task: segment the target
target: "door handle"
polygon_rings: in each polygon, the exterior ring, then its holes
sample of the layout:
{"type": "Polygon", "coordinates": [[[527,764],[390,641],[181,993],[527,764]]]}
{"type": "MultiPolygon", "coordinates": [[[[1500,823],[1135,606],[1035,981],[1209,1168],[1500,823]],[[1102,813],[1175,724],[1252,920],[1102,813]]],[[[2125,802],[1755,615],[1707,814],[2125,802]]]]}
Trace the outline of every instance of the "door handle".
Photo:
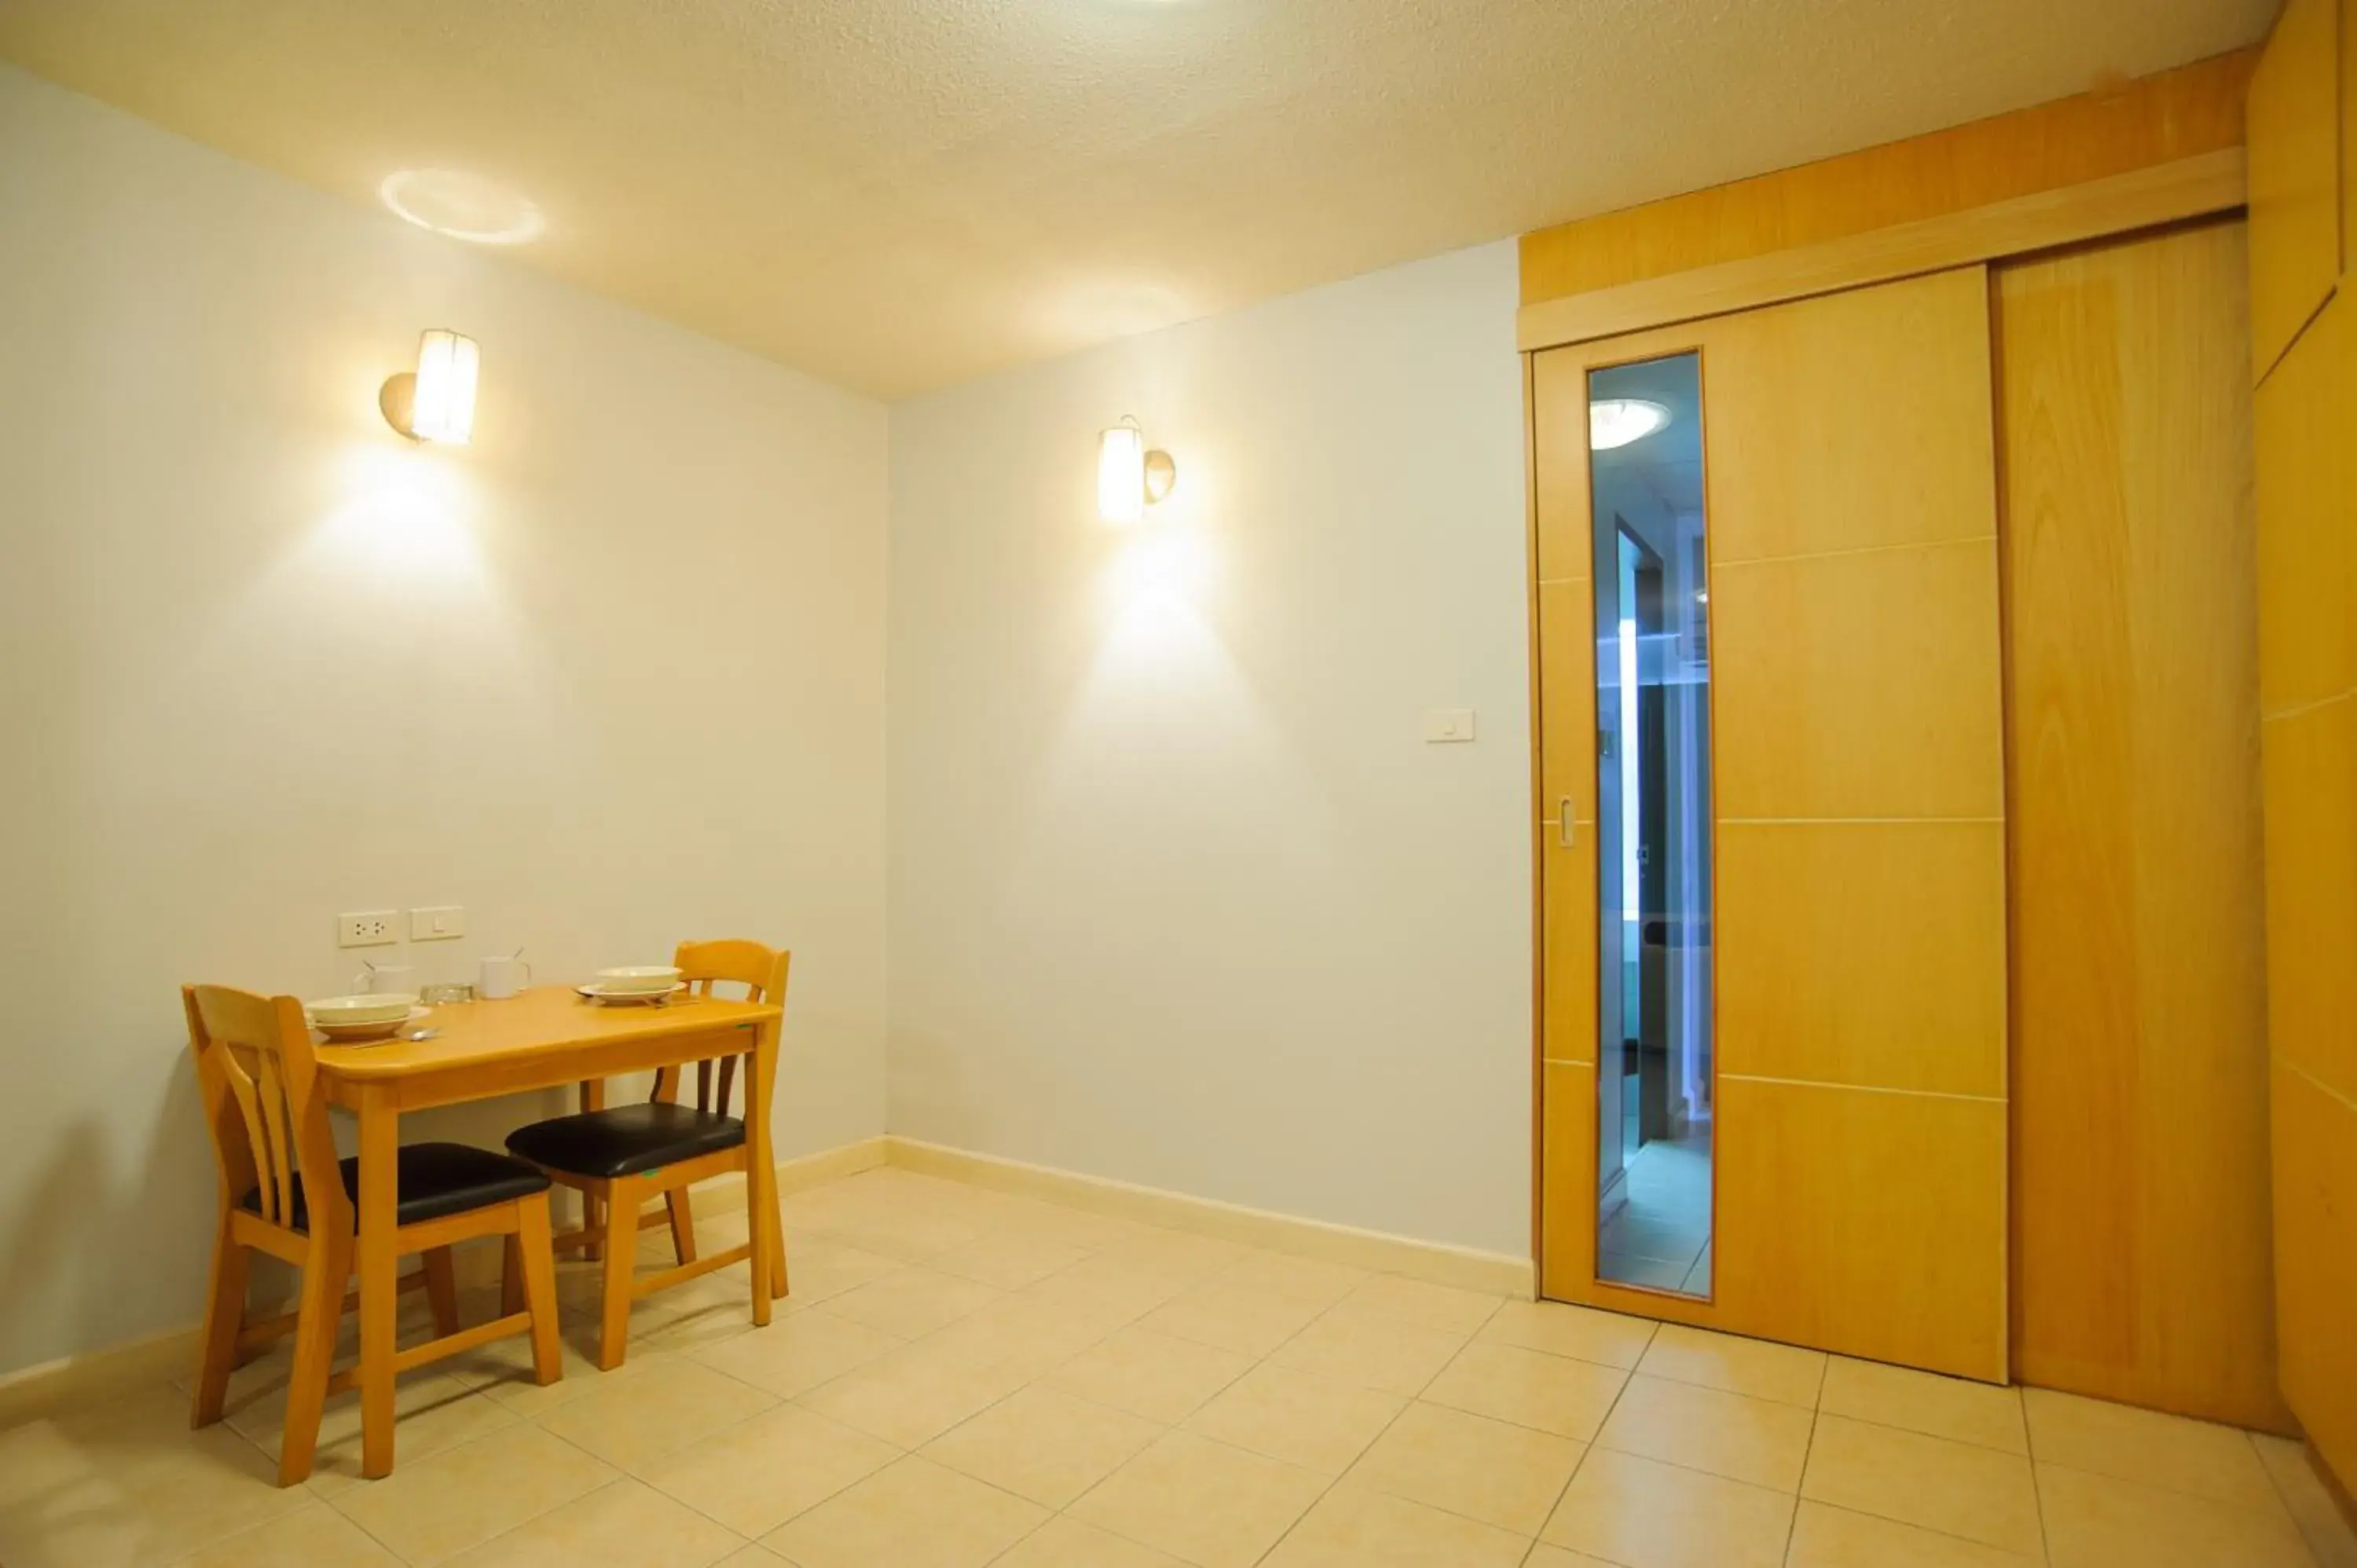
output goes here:
{"type": "Polygon", "coordinates": [[[1567,795],[1560,797],[1557,814],[1559,844],[1564,847],[1571,847],[1575,843],[1576,830],[1572,798],[1567,795]]]}

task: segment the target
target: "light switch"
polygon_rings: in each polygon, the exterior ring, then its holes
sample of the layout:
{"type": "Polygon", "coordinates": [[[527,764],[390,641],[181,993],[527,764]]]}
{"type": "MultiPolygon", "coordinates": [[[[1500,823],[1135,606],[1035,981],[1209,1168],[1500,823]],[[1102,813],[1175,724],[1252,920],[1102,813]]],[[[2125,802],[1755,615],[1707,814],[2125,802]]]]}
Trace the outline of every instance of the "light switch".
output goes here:
{"type": "Polygon", "coordinates": [[[1471,742],[1475,737],[1475,711],[1470,709],[1440,709],[1427,711],[1425,715],[1424,737],[1428,744],[1471,742]]]}
{"type": "Polygon", "coordinates": [[[464,936],[466,931],[465,909],[461,907],[416,908],[410,910],[410,940],[424,941],[455,939],[464,936]]]}

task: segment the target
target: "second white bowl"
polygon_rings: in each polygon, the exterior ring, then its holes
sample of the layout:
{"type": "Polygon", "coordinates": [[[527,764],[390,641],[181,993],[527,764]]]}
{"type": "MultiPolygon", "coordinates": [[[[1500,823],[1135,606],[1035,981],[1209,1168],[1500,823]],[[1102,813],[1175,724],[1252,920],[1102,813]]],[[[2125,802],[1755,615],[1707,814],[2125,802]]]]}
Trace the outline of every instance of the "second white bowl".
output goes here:
{"type": "Polygon", "coordinates": [[[608,993],[625,993],[666,991],[679,981],[682,972],[673,966],[623,966],[597,971],[595,977],[596,983],[608,993]]]}

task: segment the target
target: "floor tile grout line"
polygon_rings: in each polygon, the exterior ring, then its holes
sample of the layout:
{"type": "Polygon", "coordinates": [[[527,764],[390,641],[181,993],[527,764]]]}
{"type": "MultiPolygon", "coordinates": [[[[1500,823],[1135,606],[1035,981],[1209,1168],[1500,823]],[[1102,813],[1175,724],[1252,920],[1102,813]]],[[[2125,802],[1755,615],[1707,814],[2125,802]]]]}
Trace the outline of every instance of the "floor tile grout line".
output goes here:
{"type": "MultiPolygon", "coordinates": [[[[1400,1407],[1360,1452],[1361,1456],[1397,1423],[1403,1413],[1420,1399],[1422,1392],[1442,1375],[1462,1355],[1465,1348],[1472,1344],[1479,1335],[1503,1307],[1504,1298],[1501,1297],[1479,1325],[1469,1334],[1446,1363],[1424,1380],[1415,1392],[1403,1397],[1400,1407]]],[[[1254,1560],[1255,1563],[1263,1563],[1278,1551],[1299,1525],[1335,1488],[1357,1461],[1355,1456],[1351,1464],[1328,1479],[1327,1483],[1265,1550],[1254,1560]]],[[[1289,1343],[1298,1333],[1307,1331],[1308,1324],[1294,1336],[1290,1336],[1285,1343],[1289,1343]]],[[[1311,1322],[1320,1321],[1328,1314],[1322,1313],[1311,1322]]],[[[1276,1351],[1273,1349],[1270,1354],[1273,1358],[1276,1351]]],[[[1335,1306],[1341,1305],[1338,1300],[1335,1306]]],[[[1283,1348],[1282,1343],[1276,1349],[1283,1348]]]]}
{"type": "Polygon", "coordinates": [[[1787,1518],[1785,1544],[1780,1561],[1788,1568],[1797,1541],[1798,1511],[1804,1496],[1810,1462],[1813,1455],[1814,1440],[1824,1414],[1823,1400],[1825,1373],[1820,1373],[1815,1402],[1812,1405],[1808,1434],[1804,1441],[1801,1469],[1795,1483],[1792,1508],[1787,1518]]]}
{"type": "MultiPolygon", "coordinates": [[[[2324,1556],[2308,1525],[2301,1518],[2290,1497],[2260,1446],[2260,1437],[2264,1434],[2244,1428],[2244,1434],[2286,1515],[2289,1517],[2312,1562],[2319,1566],[2323,1563],[2324,1556]]],[[[2344,1528],[2357,1535],[2357,1526],[2343,1520],[2344,1528]]],[[[2303,1454],[2301,1463],[2308,1461],[2303,1454]]]]}
{"type": "MultiPolygon", "coordinates": [[[[1196,1440],[1209,1443],[1241,1453],[1250,1455],[1256,1458],[1274,1460],[1278,1463],[1291,1465],[1291,1461],[1278,1459],[1274,1455],[1265,1455],[1256,1450],[1244,1447],[1240,1444],[1230,1443],[1207,1434],[1193,1431],[1186,1426],[1186,1423],[1254,1371],[1275,1362],[1275,1357],[1288,1345],[1301,1335],[1307,1332],[1318,1323],[1324,1320],[1345,1301],[1366,1283],[1366,1279],[1381,1277],[1397,1277],[1405,1278],[1409,1276],[1394,1276],[1371,1271],[1366,1277],[1353,1285],[1352,1289],[1329,1304],[1264,1355],[1254,1360],[1233,1377],[1222,1383],[1219,1387],[1191,1408],[1175,1423],[1169,1424],[1166,1429],[1165,1434],[1182,1432],[1196,1440]]],[[[1506,1298],[1501,1296],[1485,1316],[1480,1325],[1476,1326],[1466,1337],[1456,1352],[1452,1353],[1448,1362],[1438,1369],[1420,1385],[1415,1392],[1404,1395],[1390,1390],[1376,1390],[1372,1391],[1382,1392],[1401,1400],[1401,1406],[1385,1423],[1384,1425],[1360,1453],[1361,1457],[1367,1448],[1371,1448],[1381,1437],[1399,1418],[1408,1407],[1418,1402],[1423,1389],[1428,1388],[1429,1384],[1445,1371],[1448,1364],[1453,1364],[1457,1355],[1460,1355],[1465,1346],[1471,1344],[1480,1333],[1504,1305],[1506,1298]]],[[[1289,1535],[1301,1518],[1306,1518],[1308,1511],[1323,1499],[1357,1462],[1355,1456],[1350,1465],[1345,1465],[1344,1469],[1327,1478],[1327,1483],[1302,1511],[1287,1527],[1262,1555],[1264,1559],[1268,1553],[1275,1551],[1289,1535]]],[[[1068,1512],[1092,1493],[1112,1479],[1130,1461],[1125,1461],[1123,1466],[1117,1466],[1085,1489],[1061,1510],[1068,1512]]],[[[1168,1305],[1167,1301],[1146,1310],[1125,1326],[1135,1327],[1142,1324],[1145,1317],[1149,1316],[1162,1305],[1168,1305]]],[[[1207,1346],[1207,1348],[1228,1350],[1227,1347],[1207,1346]]],[[[1310,1467],[1294,1465],[1294,1468],[1308,1471],[1310,1467]]],[[[1397,1322],[1404,1321],[1388,1315],[1383,1315],[1393,1321],[1397,1322]]],[[[1247,1248],[1246,1251],[1268,1251],[1265,1249],[1254,1249],[1247,1248]]],[[[1214,1278],[1227,1271],[1216,1271],[1214,1278]]],[[[1168,1335],[1175,1339],[1182,1339],[1181,1336],[1168,1335]]],[[[1085,1395],[1075,1394],[1075,1397],[1086,1399],[1085,1395]]],[[[1151,1543],[1136,1542],[1136,1544],[1150,1546],[1151,1543]]],[[[1182,1341],[1192,1344],[1200,1342],[1189,1340],[1182,1341]]],[[[1228,1354],[1243,1354],[1229,1350],[1228,1354]]],[[[1410,1324],[1412,1327],[1425,1326],[1410,1324]]],[[[1365,1387],[1368,1385],[1350,1385],[1356,1387],[1365,1387]]],[[[1080,1522],[1088,1523],[1093,1522],[1084,1520],[1080,1522]]],[[[1109,1528],[1099,1524],[1096,1528],[1109,1528]]],[[[1161,1332],[1157,1330],[1146,1330],[1150,1332],[1161,1332]]],[[[1119,1531],[1111,1531],[1117,1535],[1119,1531]]],[[[1102,1402],[1092,1401],[1089,1402],[1102,1402]]]]}
{"type": "MultiPolygon", "coordinates": [[[[359,1498],[375,1495],[373,1482],[364,1479],[362,1484],[325,1500],[341,1516],[385,1546],[389,1552],[405,1563],[415,1564],[417,1560],[408,1557],[377,1535],[340,1506],[340,1498],[359,1498]]],[[[458,1549],[461,1553],[546,1516],[612,1483],[608,1481],[599,1483],[589,1490],[533,1513],[489,1537],[458,1549]]],[[[514,1424],[529,1425],[550,1439],[582,1453],[594,1462],[612,1471],[616,1479],[630,1476],[628,1471],[562,1436],[539,1426],[537,1421],[524,1420],[514,1424]]],[[[427,1460],[459,1453],[504,1435],[508,1429],[500,1428],[455,1444],[423,1457],[427,1460]]],[[[375,1481],[390,1480],[393,1477],[390,1472],[387,1477],[374,1478],[375,1481]]],[[[457,1556],[457,1552],[446,1556],[457,1556]]]]}
{"type": "MultiPolygon", "coordinates": [[[[2148,1479],[2055,1460],[2032,1458],[2033,1472],[2043,1466],[2201,1504],[2243,1515],[2254,1515],[2272,1520],[2289,1520],[2296,1528],[2298,1521],[2270,1479],[2269,1497],[2277,1506],[2274,1510],[2260,1505],[2192,1490],[2148,1479]]],[[[2130,1410],[2141,1410],[2145,1407],[2122,1406],[2130,1410]]]]}
{"type": "Polygon", "coordinates": [[[1645,1344],[1638,1349],[1637,1361],[1624,1369],[1621,1387],[1599,1421],[1595,1433],[1584,1444],[1579,1457],[1552,1502],[1541,1525],[1537,1541],[1544,1541],[1545,1532],[1578,1476],[1597,1449],[1606,1422],[1637,1373],[1637,1369],[1657,1338],[1662,1324],[1657,1320],[1652,1322],[1646,1335],[1645,1344]]]}

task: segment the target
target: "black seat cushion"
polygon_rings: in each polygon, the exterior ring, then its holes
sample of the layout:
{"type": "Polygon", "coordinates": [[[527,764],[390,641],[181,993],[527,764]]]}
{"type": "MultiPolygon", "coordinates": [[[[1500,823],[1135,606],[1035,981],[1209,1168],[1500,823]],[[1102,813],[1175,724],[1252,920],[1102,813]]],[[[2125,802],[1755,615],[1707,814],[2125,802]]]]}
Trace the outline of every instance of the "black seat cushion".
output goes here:
{"type": "MultiPolygon", "coordinates": [[[[452,1143],[423,1143],[400,1146],[397,1160],[396,1221],[404,1226],[547,1191],[551,1184],[547,1176],[533,1165],[490,1150],[452,1143]]],[[[293,1180],[292,1214],[285,1221],[295,1230],[307,1230],[307,1208],[300,1176],[293,1180]]],[[[339,1164],[346,1192],[357,1204],[359,1192],[359,1161],[356,1155],[339,1164]]],[[[259,1189],[249,1191],[242,1202],[244,1208],[261,1213],[259,1189]]]]}
{"type": "Polygon", "coordinates": [[[742,1120],[678,1103],[653,1101],[561,1117],[527,1125],[511,1133],[506,1140],[508,1150],[542,1166],[579,1176],[607,1178],[644,1173],[694,1157],[743,1144],[747,1133],[742,1120]]]}

